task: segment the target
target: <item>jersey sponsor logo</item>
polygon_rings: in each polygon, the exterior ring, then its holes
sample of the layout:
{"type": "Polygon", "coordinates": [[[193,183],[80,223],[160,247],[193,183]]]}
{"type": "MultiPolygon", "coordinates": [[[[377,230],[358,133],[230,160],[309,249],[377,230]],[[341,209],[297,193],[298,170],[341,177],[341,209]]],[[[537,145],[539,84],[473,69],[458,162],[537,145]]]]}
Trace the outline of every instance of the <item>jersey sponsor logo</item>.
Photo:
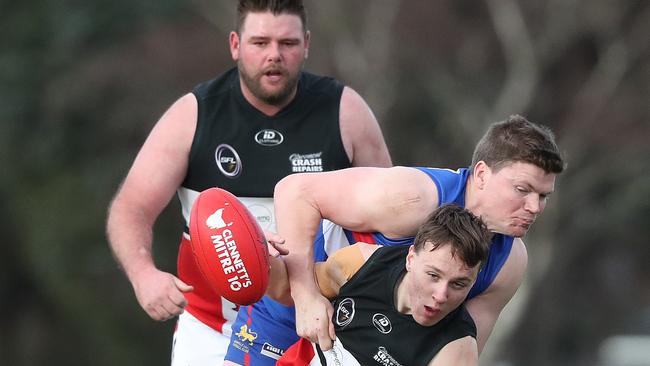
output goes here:
{"type": "Polygon", "coordinates": [[[284,139],[283,135],[279,131],[271,129],[263,129],[255,134],[254,138],[257,143],[263,146],[276,146],[282,143],[284,139]]]}
{"type": "Polygon", "coordinates": [[[390,333],[392,330],[392,325],[388,317],[383,314],[379,313],[375,313],[373,316],[372,320],[373,324],[381,333],[386,334],[390,333]]]}
{"type": "Polygon", "coordinates": [[[345,327],[351,322],[354,317],[355,313],[355,301],[351,298],[345,298],[338,305],[335,322],[341,327],[345,327]]]}
{"type": "Polygon", "coordinates": [[[392,357],[387,351],[385,347],[381,346],[378,349],[377,353],[372,358],[380,364],[386,366],[402,366],[399,362],[392,357]]]}
{"type": "Polygon", "coordinates": [[[221,144],[216,148],[215,153],[215,158],[218,169],[228,178],[236,178],[241,173],[242,169],[242,163],[240,158],[238,154],[235,149],[231,146],[227,144],[221,144]]]}
{"type": "Polygon", "coordinates": [[[257,333],[250,330],[246,324],[243,324],[240,328],[238,332],[233,335],[232,341],[231,345],[245,353],[249,353],[250,349],[249,347],[252,347],[254,343],[253,341],[258,337],[257,333]]]}
{"type": "Polygon", "coordinates": [[[291,163],[292,168],[292,172],[296,173],[301,172],[323,172],[322,152],[317,153],[305,154],[294,154],[290,155],[289,159],[291,163]]]}
{"type": "Polygon", "coordinates": [[[240,328],[239,332],[234,335],[237,336],[241,342],[248,342],[250,346],[252,346],[255,339],[257,339],[257,333],[250,330],[246,324],[245,324],[240,327],[240,328]]]}
{"type": "Polygon", "coordinates": [[[277,360],[283,355],[284,351],[284,350],[272,345],[267,342],[265,342],[260,352],[263,355],[274,359],[277,360]]]}

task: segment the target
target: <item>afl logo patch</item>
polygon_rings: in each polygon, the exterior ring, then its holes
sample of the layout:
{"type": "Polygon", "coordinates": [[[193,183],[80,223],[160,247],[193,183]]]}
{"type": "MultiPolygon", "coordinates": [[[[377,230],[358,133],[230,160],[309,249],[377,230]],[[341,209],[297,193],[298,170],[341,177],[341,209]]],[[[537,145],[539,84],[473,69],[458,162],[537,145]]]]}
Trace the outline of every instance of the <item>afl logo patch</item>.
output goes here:
{"type": "Polygon", "coordinates": [[[227,144],[221,144],[216,148],[215,153],[215,158],[218,169],[228,178],[236,178],[241,173],[242,169],[242,165],[241,160],[238,154],[233,147],[227,144]]]}
{"type": "Polygon", "coordinates": [[[271,129],[265,129],[260,131],[255,134],[255,141],[259,144],[263,146],[274,146],[278,145],[282,143],[284,139],[283,135],[279,132],[275,130],[271,129]]]}
{"type": "Polygon", "coordinates": [[[355,312],[355,303],[353,299],[349,298],[346,298],[340,302],[337,308],[335,321],[340,327],[344,327],[350,323],[353,319],[355,312]]]}
{"type": "Polygon", "coordinates": [[[381,333],[386,334],[390,333],[392,329],[392,325],[388,317],[383,314],[379,313],[375,313],[377,314],[374,314],[372,320],[373,324],[381,333]]]}

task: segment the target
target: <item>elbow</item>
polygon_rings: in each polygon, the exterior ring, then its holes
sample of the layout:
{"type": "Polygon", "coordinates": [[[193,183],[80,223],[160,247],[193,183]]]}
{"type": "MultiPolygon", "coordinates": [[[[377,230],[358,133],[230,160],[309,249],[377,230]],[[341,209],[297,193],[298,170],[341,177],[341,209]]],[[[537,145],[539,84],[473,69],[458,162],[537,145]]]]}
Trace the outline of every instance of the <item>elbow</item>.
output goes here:
{"type": "Polygon", "coordinates": [[[275,185],[274,192],[274,198],[276,201],[280,200],[293,199],[297,198],[303,195],[306,190],[308,186],[308,179],[307,174],[303,173],[293,174],[287,176],[282,179],[275,185]]]}

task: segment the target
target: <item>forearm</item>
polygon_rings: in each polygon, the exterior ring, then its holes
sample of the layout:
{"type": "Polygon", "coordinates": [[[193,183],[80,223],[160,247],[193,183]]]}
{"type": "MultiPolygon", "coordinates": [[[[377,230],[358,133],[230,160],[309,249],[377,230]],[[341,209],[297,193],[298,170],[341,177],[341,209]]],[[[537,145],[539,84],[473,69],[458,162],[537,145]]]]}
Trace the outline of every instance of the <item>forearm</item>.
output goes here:
{"type": "Polygon", "coordinates": [[[152,228],[153,224],[151,220],[147,220],[143,211],[130,206],[124,202],[118,197],[112,203],[109,212],[107,223],[107,233],[108,241],[114,257],[132,283],[139,272],[148,269],[155,268],[152,253],[152,243],[153,237],[152,228]]]}
{"type": "Polygon", "coordinates": [[[321,220],[321,214],[314,202],[313,196],[309,189],[309,180],[306,175],[294,175],[284,179],[277,184],[274,194],[275,206],[279,234],[285,239],[285,245],[289,252],[283,259],[285,263],[293,299],[295,300],[303,295],[318,293],[318,288],[315,282],[313,272],[314,267],[313,252],[313,242],[321,220]]]}

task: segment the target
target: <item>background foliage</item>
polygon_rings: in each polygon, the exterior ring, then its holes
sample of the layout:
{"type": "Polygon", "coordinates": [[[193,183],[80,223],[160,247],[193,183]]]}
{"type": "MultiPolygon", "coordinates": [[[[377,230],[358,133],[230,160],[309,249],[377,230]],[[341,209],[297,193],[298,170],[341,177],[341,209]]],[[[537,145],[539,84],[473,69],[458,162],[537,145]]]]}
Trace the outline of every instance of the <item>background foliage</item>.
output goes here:
{"type": "MultiPolygon", "coordinates": [[[[649,118],[650,72],[650,5],[649,1],[569,0],[521,1],[510,0],[372,1],[307,1],[312,39],[308,70],[335,76],[361,93],[378,117],[396,164],[459,167],[469,164],[472,147],[489,123],[519,112],[554,129],[569,163],[545,214],[527,238],[530,260],[527,280],[505,312],[481,362],[485,365],[604,365],[598,349],[605,338],[619,334],[650,335],[650,251],[648,247],[650,208],[649,118]]],[[[139,307],[130,286],[113,261],[104,236],[105,209],[151,127],[167,106],[198,83],[217,75],[231,65],[226,39],[233,23],[234,1],[64,1],[28,0],[0,3],[0,163],[4,168],[0,178],[0,225],[5,236],[0,265],[0,359],[6,365],[168,365],[172,324],[152,322],[139,307]]],[[[174,201],[157,224],[155,250],[159,266],[173,272],[180,229],[179,205],[174,201]]]]}

